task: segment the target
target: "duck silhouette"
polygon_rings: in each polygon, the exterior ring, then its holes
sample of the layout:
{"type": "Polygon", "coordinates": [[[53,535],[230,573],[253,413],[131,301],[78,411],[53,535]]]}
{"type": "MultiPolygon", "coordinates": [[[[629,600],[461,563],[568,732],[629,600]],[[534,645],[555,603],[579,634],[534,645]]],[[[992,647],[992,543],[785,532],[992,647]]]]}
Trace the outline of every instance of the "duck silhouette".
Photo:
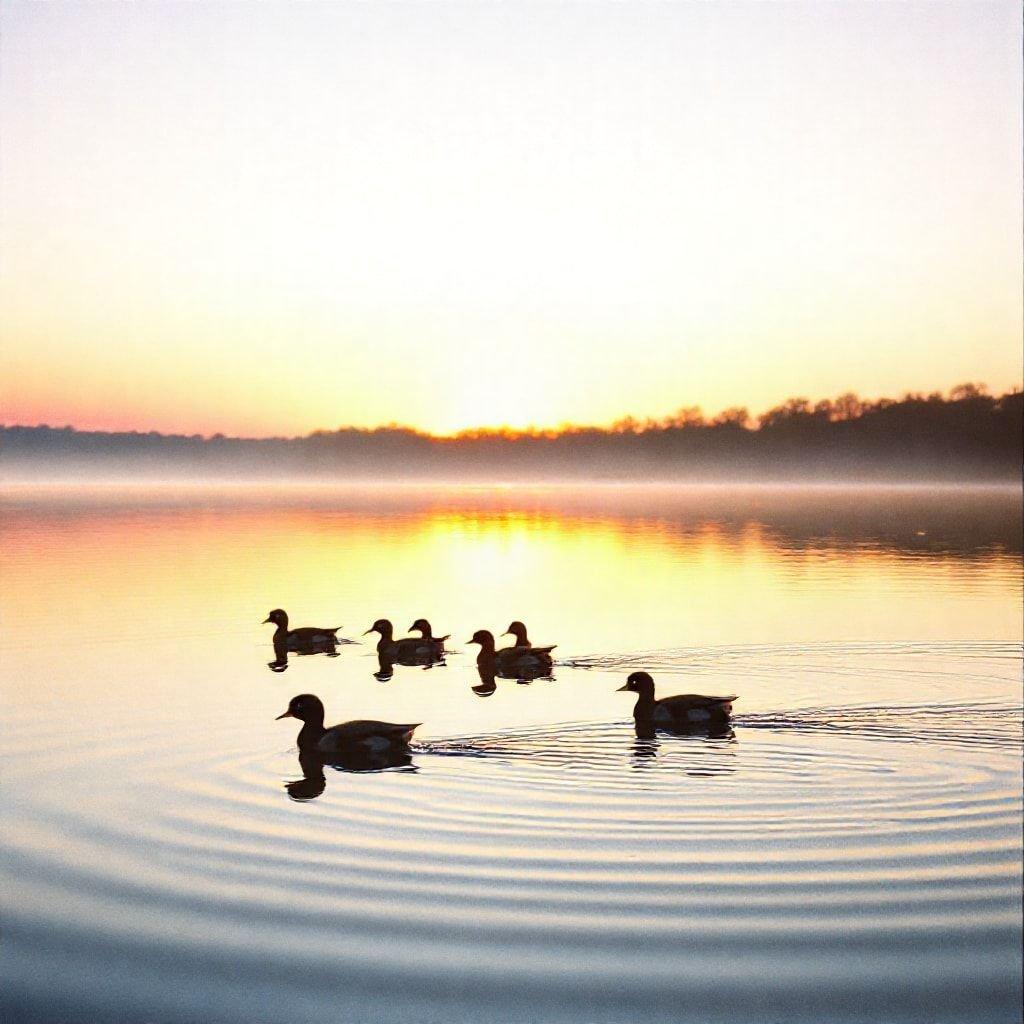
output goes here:
{"type": "Polygon", "coordinates": [[[290,630],[288,614],[282,609],[273,609],[262,624],[271,623],[276,625],[274,636],[275,649],[280,643],[286,645],[288,650],[298,652],[305,648],[309,653],[313,653],[318,645],[338,644],[337,634],[341,627],[301,627],[290,630]]]}
{"type": "Polygon", "coordinates": [[[376,647],[378,655],[386,657],[390,662],[408,666],[421,666],[428,668],[443,661],[442,652],[443,643],[439,648],[439,642],[433,638],[413,637],[394,639],[392,623],[386,619],[377,619],[369,629],[365,631],[364,635],[375,632],[379,634],[379,639],[376,647]]]}
{"type": "Polygon", "coordinates": [[[630,674],[625,685],[618,690],[636,693],[638,698],[633,711],[635,723],[646,732],[652,728],[660,728],[672,731],[684,732],[696,726],[702,731],[707,731],[708,727],[727,723],[732,711],[732,702],[738,698],[734,695],[726,696],[709,696],[690,694],[671,696],[659,699],[655,699],[655,684],[650,674],[641,671],[630,674]]]}
{"type": "Polygon", "coordinates": [[[421,723],[403,724],[371,720],[355,720],[328,727],[324,726],[325,708],[319,698],[312,694],[301,694],[292,698],[285,712],[277,716],[278,720],[290,717],[304,722],[296,740],[300,751],[310,751],[326,755],[363,756],[408,752],[409,743],[415,730],[421,723]]]}
{"type": "MultiPolygon", "coordinates": [[[[523,648],[529,648],[534,649],[529,639],[526,626],[520,620],[516,620],[511,623],[506,631],[501,635],[512,635],[515,639],[515,646],[510,649],[523,648]]],[[[535,649],[548,652],[556,648],[557,644],[545,647],[535,649]]]]}
{"type": "Polygon", "coordinates": [[[439,652],[443,651],[445,641],[450,640],[450,633],[440,637],[434,637],[432,633],[432,628],[428,620],[424,618],[418,618],[409,629],[411,633],[420,632],[422,641],[436,645],[439,652]]]}
{"type": "Polygon", "coordinates": [[[513,647],[496,650],[493,634],[487,630],[477,630],[468,643],[479,645],[481,649],[477,656],[477,666],[481,671],[504,678],[512,678],[524,681],[549,676],[554,663],[550,654],[551,648],[513,647]]]}

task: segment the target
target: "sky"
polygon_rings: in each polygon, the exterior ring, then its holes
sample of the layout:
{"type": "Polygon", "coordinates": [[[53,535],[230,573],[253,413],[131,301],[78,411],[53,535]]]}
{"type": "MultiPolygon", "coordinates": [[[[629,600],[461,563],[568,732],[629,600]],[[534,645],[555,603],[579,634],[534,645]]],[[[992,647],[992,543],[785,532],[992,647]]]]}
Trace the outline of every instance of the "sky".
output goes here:
{"type": "Polygon", "coordinates": [[[262,436],[398,422],[441,434],[476,426],[546,427],[668,414],[683,406],[768,408],[791,396],[826,398],[850,390],[871,398],[983,380],[996,392],[1019,386],[1022,374],[1021,17],[1016,3],[766,3],[96,4],[0,3],[0,422],[262,436]]]}

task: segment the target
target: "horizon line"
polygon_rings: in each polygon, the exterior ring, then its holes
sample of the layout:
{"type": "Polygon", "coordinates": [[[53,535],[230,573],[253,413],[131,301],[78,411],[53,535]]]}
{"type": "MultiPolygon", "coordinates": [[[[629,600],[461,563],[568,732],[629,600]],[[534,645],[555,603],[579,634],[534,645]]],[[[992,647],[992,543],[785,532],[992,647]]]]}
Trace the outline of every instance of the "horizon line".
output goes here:
{"type": "MultiPolygon", "coordinates": [[[[991,393],[985,383],[966,382],[953,386],[946,392],[905,391],[897,398],[881,396],[870,400],[849,391],[813,402],[802,396],[791,397],[758,414],[751,414],[746,406],[729,406],[706,416],[700,406],[681,406],[675,413],[656,418],[648,416],[640,418],[630,414],[604,424],[563,422],[555,426],[512,427],[508,424],[472,426],[449,432],[436,432],[393,421],[369,426],[349,424],[316,428],[304,434],[228,435],[220,431],[209,434],[138,428],[124,429],[103,429],[83,428],[71,423],[57,425],[50,423],[0,423],[0,430],[26,429],[70,430],[76,433],[175,437],[184,439],[256,441],[304,440],[318,435],[352,431],[367,433],[392,431],[412,434],[425,439],[447,441],[478,437],[525,438],[553,438],[581,431],[615,433],[675,428],[723,426],[730,423],[743,429],[759,430],[763,420],[774,411],[791,408],[798,403],[804,404],[810,412],[852,397],[863,412],[882,403],[897,404],[909,401],[937,401],[950,402],[975,397],[991,398],[997,401],[1023,393],[1024,384],[1015,384],[1000,394],[991,393]]],[[[857,419],[858,415],[837,418],[857,419]]]]}

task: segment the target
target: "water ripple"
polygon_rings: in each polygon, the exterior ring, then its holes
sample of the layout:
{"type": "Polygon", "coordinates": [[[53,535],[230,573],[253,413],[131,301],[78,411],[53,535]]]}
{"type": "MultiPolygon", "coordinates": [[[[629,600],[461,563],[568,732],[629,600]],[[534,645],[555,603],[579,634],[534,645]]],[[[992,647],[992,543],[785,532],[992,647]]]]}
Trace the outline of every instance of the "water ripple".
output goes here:
{"type": "MultiPolygon", "coordinates": [[[[293,749],[253,750],[247,736],[227,739],[217,723],[194,722],[189,730],[114,724],[103,734],[70,723],[61,748],[47,756],[30,712],[6,723],[7,803],[19,826],[6,836],[0,869],[12,986],[8,1007],[56,1006],[70,992],[82,1021],[117,992],[130,1007],[138,972],[150,973],[156,1006],[134,1008],[122,1020],[317,1021],[328,1003],[341,1019],[578,1020],[578,992],[585,992],[588,1019],[605,1024],[628,1020],[639,998],[645,1021],[679,1021],[679,999],[697,999],[693,1020],[735,1019],[744,998],[754,999],[767,1015],[864,1022],[887,1019],[885,992],[900,986],[901,1020],[996,1018],[1017,996],[1011,986],[1020,933],[1020,705],[986,700],[814,707],[738,715],[728,736],[636,736],[632,721],[574,722],[417,742],[411,771],[353,773],[301,763],[293,749]],[[205,1010],[196,1007],[176,965],[203,963],[205,1010]],[[313,774],[312,799],[291,800],[286,785],[313,774]],[[62,963],[56,982],[24,967],[41,959],[62,963]]],[[[1004,657],[993,644],[963,660],[1004,657]]]]}

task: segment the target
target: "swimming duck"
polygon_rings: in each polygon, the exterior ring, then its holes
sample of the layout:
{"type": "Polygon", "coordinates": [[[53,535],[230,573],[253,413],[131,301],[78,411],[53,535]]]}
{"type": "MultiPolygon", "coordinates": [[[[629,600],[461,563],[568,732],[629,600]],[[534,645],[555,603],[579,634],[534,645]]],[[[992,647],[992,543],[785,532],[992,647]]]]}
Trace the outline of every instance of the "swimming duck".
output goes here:
{"type": "Polygon", "coordinates": [[[289,619],[287,613],[282,609],[273,609],[262,624],[272,623],[278,626],[273,637],[275,645],[283,643],[294,649],[299,647],[310,648],[323,644],[337,643],[338,639],[337,634],[341,627],[326,628],[316,627],[302,627],[294,629],[289,629],[289,619]]]}
{"type": "Polygon", "coordinates": [[[365,755],[407,751],[412,735],[420,723],[400,724],[369,720],[358,720],[342,723],[328,728],[324,727],[324,707],[319,698],[311,694],[301,694],[292,698],[285,712],[277,716],[277,720],[289,717],[296,718],[304,723],[297,737],[298,749],[318,752],[322,754],[365,755]]]}
{"type": "Polygon", "coordinates": [[[677,727],[692,723],[703,723],[727,719],[732,712],[732,702],[738,698],[734,695],[726,696],[679,695],[655,699],[655,684],[650,674],[641,671],[632,673],[619,691],[635,692],[639,696],[633,711],[635,720],[670,727],[677,727]]]}
{"type": "Polygon", "coordinates": [[[440,637],[434,637],[432,634],[432,628],[427,619],[419,618],[414,622],[410,628],[410,632],[420,632],[422,640],[436,645],[439,649],[443,648],[444,642],[450,639],[450,634],[440,637]]]}
{"type": "MultiPolygon", "coordinates": [[[[516,641],[515,647],[520,648],[532,648],[532,645],[528,638],[526,626],[520,621],[516,620],[511,623],[508,628],[502,635],[510,635],[514,636],[516,641]]],[[[552,645],[549,647],[539,649],[548,651],[552,650],[558,645],[552,645]]]]}
{"type": "Polygon", "coordinates": [[[553,660],[549,652],[554,648],[513,647],[496,650],[493,634],[487,630],[477,630],[468,642],[479,645],[481,649],[477,657],[478,668],[491,671],[495,666],[499,673],[517,677],[528,676],[534,677],[549,672],[553,665],[553,660]]]}
{"type": "Polygon", "coordinates": [[[388,619],[378,619],[363,635],[377,631],[380,637],[377,646],[377,652],[391,661],[409,665],[431,664],[439,660],[438,641],[421,637],[408,637],[397,640],[393,639],[393,625],[388,619]]]}

